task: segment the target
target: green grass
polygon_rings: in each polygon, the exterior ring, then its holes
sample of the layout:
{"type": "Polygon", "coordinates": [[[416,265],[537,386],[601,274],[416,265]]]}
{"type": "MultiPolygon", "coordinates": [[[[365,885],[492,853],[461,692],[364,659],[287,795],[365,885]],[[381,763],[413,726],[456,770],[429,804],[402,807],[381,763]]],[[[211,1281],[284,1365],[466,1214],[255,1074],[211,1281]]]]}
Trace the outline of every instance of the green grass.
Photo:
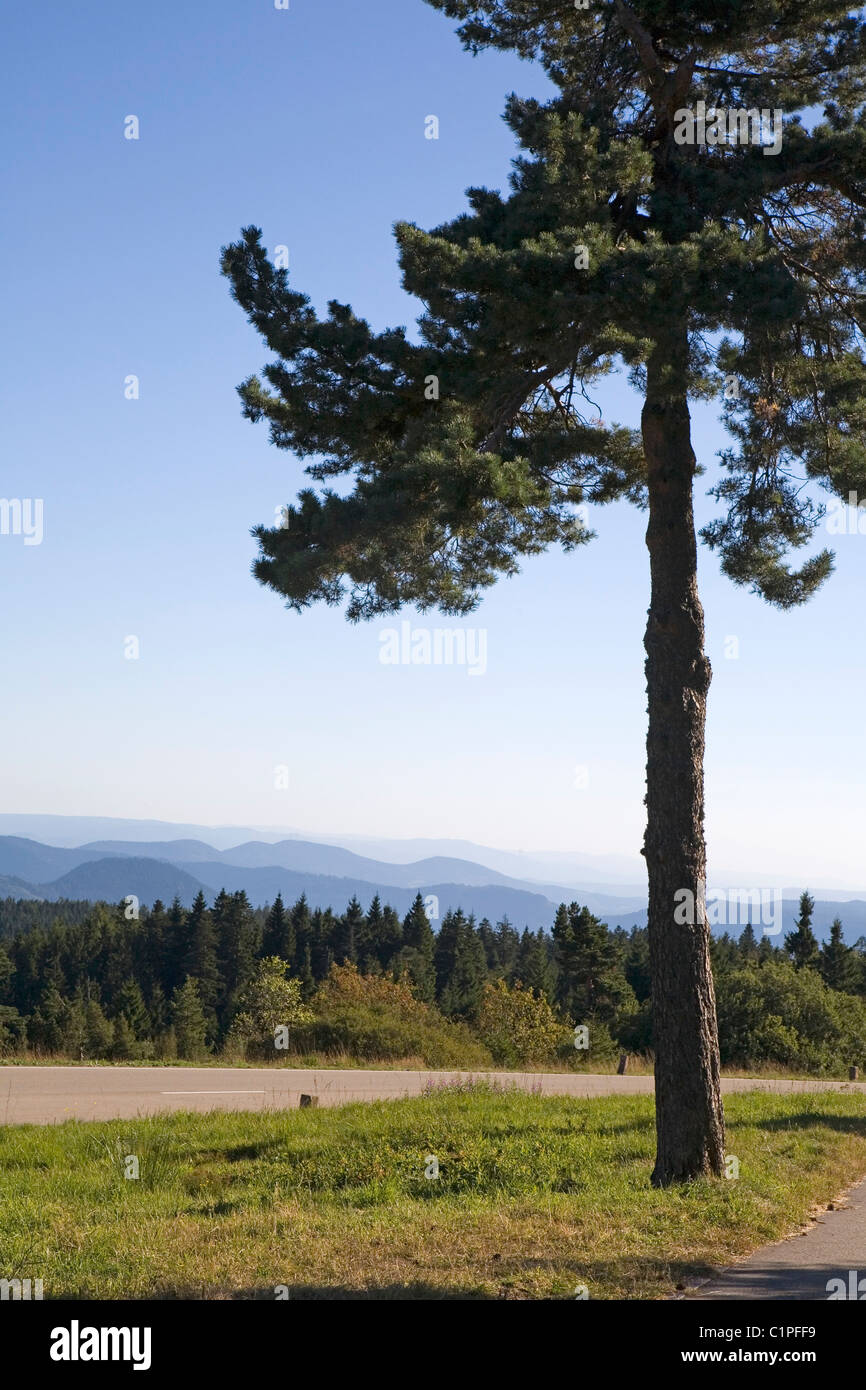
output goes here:
{"type": "Polygon", "coordinates": [[[825,1205],[866,1171],[866,1100],[857,1094],[743,1094],[727,1097],[728,1151],[740,1161],[740,1177],[657,1192],[648,1185],[654,1146],[653,1100],[642,1096],[580,1100],[480,1089],[328,1109],[256,1114],[178,1114],[134,1121],[10,1127],[0,1131],[0,1277],[43,1278],[46,1297],[274,1297],[274,1286],[286,1285],[292,1298],[387,1297],[574,1298],[576,1286],[586,1284],[591,1298],[660,1298],[677,1286],[803,1225],[817,1205],[825,1205]],[[140,1178],[129,1181],[122,1175],[125,1155],[138,1157],[140,1178]],[[439,1159],[439,1179],[424,1177],[429,1155],[439,1159]]]}

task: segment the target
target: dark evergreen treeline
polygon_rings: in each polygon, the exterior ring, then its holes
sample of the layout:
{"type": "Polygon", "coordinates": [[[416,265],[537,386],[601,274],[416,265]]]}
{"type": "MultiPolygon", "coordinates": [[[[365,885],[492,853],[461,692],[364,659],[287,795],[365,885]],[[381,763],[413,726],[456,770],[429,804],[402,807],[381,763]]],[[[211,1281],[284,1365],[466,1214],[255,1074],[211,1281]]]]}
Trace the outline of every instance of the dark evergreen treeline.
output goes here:
{"type": "Polygon", "coordinates": [[[73,924],[77,924],[85,920],[93,909],[93,902],[62,898],[57,900],[0,898],[0,943],[27,929],[38,926],[48,928],[58,921],[73,924]]]}
{"type": "MultiPolygon", "coordinates": [[[[7,900],[0,907],[0,1052],[28,1048],[79,1056],[191,1055],[183,1039],[219,1049],[227,1036],[239,996],[264,956],[280,956],[310,999],[333,965],[355,964],[362,975],[386,974],[408,979],[417,997],[450,1018],[474,1022],[487,981],[501,979],[545,995],[566,1024],[588,1023],[613,1045],[644,1052],[653,1046],[647,930],[610,929],[577,903],[558,907],[550,932],[517,931],[509,922],[476,921],[459,910],[449,911],[434,934],[420,893],[404,919],[376,895],[366,912],[354,897],[343,913],[310,908],[304,896],[290,908],[278,897],[269,909],[253,909],[244,892],[220,892],[210,908],[201,892],[190,909],[158,902],[130,920],[123,904],[37,904],[7,900]]],[[[820,948],[811,929],[812,900],[804,893],[798,924],[779,947],[747,926],[738,940],[726,933],[712,943],[725,1060],[764,1058],[794,1062],[815,1045],[814,1059],[856,1052],[861,1034],[866,1039],[866,941],[848,948],[837,920],[828,943],[820,948]],[[827,990],[851,1000],[844,1018],[827,1001],[827,990]]]]}

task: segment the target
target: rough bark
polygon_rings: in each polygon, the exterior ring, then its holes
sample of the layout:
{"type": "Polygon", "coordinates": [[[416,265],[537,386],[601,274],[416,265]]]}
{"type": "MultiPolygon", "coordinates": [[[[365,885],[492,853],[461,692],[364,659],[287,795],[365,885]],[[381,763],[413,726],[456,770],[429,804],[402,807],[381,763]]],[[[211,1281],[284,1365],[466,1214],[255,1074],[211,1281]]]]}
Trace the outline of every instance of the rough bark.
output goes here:
{"type": "Polygon", "coordinates": [[[718,1038],[705,902],[706,862],[703,775],[706,705],[712,669],[704,651],[704,618],[697,587],[697,552],[693,513],[694,456],[686,391],[687,336],[684,326],[657,343],[648,365],[642,432],[648,473],[649,519],[646,540],[650,555],[651,597],[645,640],[649,722],[647,744],[647,827],[644,846],[649,880],[649,940],[654,1029],[657,1154],[652,1180],[656,1186],[724,1172],[724,1120],[720,1088],[718,1038]],[[691,894],[695,909],[691,914],[683,890],[691,894]]]}

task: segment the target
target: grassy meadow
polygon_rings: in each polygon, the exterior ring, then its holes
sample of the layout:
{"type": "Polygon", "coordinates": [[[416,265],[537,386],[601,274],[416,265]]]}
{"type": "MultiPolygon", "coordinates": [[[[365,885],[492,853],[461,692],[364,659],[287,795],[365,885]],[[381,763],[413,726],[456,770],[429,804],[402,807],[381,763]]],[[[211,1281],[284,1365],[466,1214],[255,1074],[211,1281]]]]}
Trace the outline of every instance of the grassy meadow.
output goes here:
{"type": "Polygon", "coordinates": [[[665,1298],[693,1279],[797,1228],[866,1171],[866,1099],[856,1094],[740,1094],[727,1097],[728,1152],[739,1160],[739,1178],[656,1192],[648,1183],[655,1147],[652,1097],[572,1099],[502,1091],[477,1083],[412,1099],[273,1113],[179,1114],[129,1121],[0,1128],[0,1275],[43,1278],[45,1298],[275,1298],[278,1285],[288,1298],[574,1298],[582,1285],[590,1298],[665,1298]],[[138,1178],[125,1177],[133,1157],[138,1178]]]}

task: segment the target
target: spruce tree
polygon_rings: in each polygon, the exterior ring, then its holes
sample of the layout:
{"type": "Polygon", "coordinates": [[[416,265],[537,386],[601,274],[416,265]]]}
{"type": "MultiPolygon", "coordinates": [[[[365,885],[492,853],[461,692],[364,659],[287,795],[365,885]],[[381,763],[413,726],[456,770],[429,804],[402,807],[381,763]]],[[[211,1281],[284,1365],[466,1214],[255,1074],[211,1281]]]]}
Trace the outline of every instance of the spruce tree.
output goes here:
{"type": "Polygon", "coordinates": [[[358,964],[358,940],[363,935],[364,921],[364,913],[359,901],[354,894],[345,911],[337,921],[334,939],[334,958],[338,964],[358,964]]]}
{"type": "Polygon", "coordinates": [[[386,904],[383,909],[381,922],[379,930],[377,954],[379,963],[383,971],[391,970],[395,958],[401,950],[404,940],[403,925],[397,912],[390,904],[386,904]]]}
{"type": "Polygon", "coordinates": [[[846,993],[855,993],[859,973],[854,951],[844,943],[842,921],[838,917],[832,922],[829,941],[821,948],[819,955],[818,969],[826,984],[832,989],[846,993]]]}
{"type": "Polygon", "coordinates": [[[178,1057],[189,1060],[195,1060],[203,1056],[207,1049],[207,1027],[196,981],[191,977],[187,977],[184,983],[176,989],[172,1001],[173,1028],[176,1037],[178,1057]]]}
{"type": "Polygon", "coordinates": [[[592,1018],[609,1021],[619,992],[616,987],[614,976],[618,952],[617,942],[606,926],[585,907],[572,903],[566,911],[561,904],[554,926],[555,958],[558,970],[557,1001],[562,1009],[571,1016],[573,1023],[588,1023],[592,1018]]]}
{"type": "Polygon", "coordinates": [[[125,1017],[135,1040],[143,1040],[149,1037],[151,1030],[151,1020],[138,982],[129,976],[119,991],[115,1004],[117,1014],[125,1017]]]}
{"type": "Polygon", "coordinates": [[[168,944],[168,916],[161,900],[156,899],[146,916],[147,932],[147,956],[149,977],[155,983],[159,982],[164,994],[169,994],[172,987],[170,979],[170,968],[168,944]]]}
{"type": "Polygon", "coordinates": [[[60,1053],[63,1048],[66,1008],[62,995],[53,980],[49,979],[42,992],[39,1005],[32,1018],[28,1033],[34,1045],[43,1053],[60,1053]]]}
{"type": "Polygon", "coordinates": [[[113,1036],[110,1051],[111,1059],[116,1060],[130,1060],[137,1056],[136,1041],[133,1032],[125,1015],[119,1014],[113,1022],[113,1036]]]}
{"type": "Polygon", "coordinates": [[[534,990],[537,994],[553,1001],[553,972],[547,937],[541,928],[537,933],[531,933],[527,927],[521,936],[511,983],[519,981],[525,988],[534,990]]]}
{"type": "Polygon", "coordinates": [[[499,576],[553,543],[574,551],[590,537],[583,508],[625,497],[646,510],[651,597],[645,638],[648,705],[646,854],[654,1012],[658,1184],[724,1171],[724,1122],[705,892],[703,757],[710,669],[698,586],[690,399],[720,396],[732,440],[714,494],[721,512],[701,533],[729,577],[783,610],[808,599],[833,568],[826,548],[795,568],[788,557],[809,542],[821,520],[818,492],[866,494],[866,361],[863,354],[866,160],[862,107],[866,80],[866,27],[844,0],[757,0],[747,5],[707,5],[706,1],[426,0],[453,20],[467,49],[499,48],[539,62],[555,89],[549,101],[509,97],[505,116],[521,148],[507,195],[481,187],[468,190],[469,211],[427,232],[406,221],[395,228],[405,289],[424,305],[414,339],[402,327],[377,332],[348,305],[332,300],[323,318],[269,259],[259,229],[250,226],[222,255],[232,293],[277,359],[239,387],[246,418],[269,421],[273,443],[309,459],[312,481],[276,527],[259,526],[256,576],[297,610],[347,597],[352,621],[412,605],[463,615],[499,576]],[[599,423],[589,402],[596,380],[624,369],[644,396],[641,429],[599,423]],[[764,109],[784,115],[781,131],[759,127],[764,109]],[[684,891],[692,897],[690,918],[677,918],[675,905],[684,891]],[[328,488],[330,478],[351,479],[354,487],[328,488]]]}
{"type": "Polygon", "coordinates": [[[467,918],[461,909],[447,912],[435,942],[434,961],[438,1006],[446,1015],[474,1019],[480,1006],[487,977],[487,970],[484,949],[472,917],[467,918]]]}
{"type": "Polygon", "coordinates": [[[264,956],[278,956],[290,964],[294,957],[296,946],[295,932],[292,914],[285,909],[281,894],[278,893],[266,917],[263,931],[262,952],[264,956]]]}
{"type": "Polygon", "coordinates": [[[186,927],[187,923],[187,913],[176,895],[168,913],[165,929],[165,975],[163,983],[167,994],[171,994],[184,978],[184,963],[187,947],[186,927]]]}
{"type": "Polygon", "coordinates": [[[157,984],[152,989],[148,1003],[148,1010],[151,1020],[154,1039],[164,1033],[169,1024],[169,1008],[167,1000],[161,985],[157,984]]]}
{"type": "Polygon", "coordinates": [[[311,922],[311,966],[315,980],[320,981],[326,978],[334,959],[334,944],[337,924],[332,911],[328,909],[317,909],[313,912],[311,922]]]}
{"type": "Polygon", "coordinates": [[[261,928],[245,892],[241,890],[230,894],[221,891],[214,903],[213,914],[218,944],[218,960],[223,990],[219,1021],[224,1027],[233,1013],[236,995],[254,975],[261,950],[261,928]]]}
{"type": "Polygon", "coordinates": [[[757,956],[759,964],[763,964],[774,959],[776,952],[769,937],[765,935],[761,937],[758,946],[758,952],[757,956]]]}
{"type": "Polygon", "coordinates": [[[83,1060],[86,1050],[88,1029],[87,1024],[86,1006],[82,991],[78,989],[73,999],[67,1003],[63,1028],[63,1050],[66,1055],[83,1060]]]}
{"type": "Polygon", "coordinates": [[[487,969],[490,975],[498,976],[503,974],[497,934],[489,920],[485,917],[479,922],[478,933],[484,952],[487,969]]]}
{"type": "Polygon", "coordinates": [[[294,954],[292,960],[293,971],[300,975],[308,958],[312,940],[312,919],[306,895],[302,894],[291,910],[292,932],[294,940],[294,954]]]}
{"type": "Polygon", "coordinates": [[[814,899],[805,891],[799,899],[799,916],[795,923],[795,930],[786,934],[784,942],[785,948],[797,969],[808,967],[817,968],[819,961],[819,945],[811,926],[812,917],[815,905],[814,899]]]}
{"type": "Polygon", "coordinates": [[[365,973],[372,969],[377,970],[379,964],[377,951],[383,918],[381,901],[378,892],[373,898],[361,924],[356,943],[360,970],[365,973]]]}
{"type": "Polygon", "coordinates": [[[199,995],[211,1035],[215,1034],[218,1012],[224,1001],[224,986],[220,970],[217,943],[217,932],[213,917],[207,906],[204,893],[200,890],[196,896],[189,914],[186,929],[186,950],[183,965],[184,975],[193,977],[197,982],[199,995]]]}
{"type": "Polygon", "coordinates": [[[85,1046],[88,1055],[93,1058],[106,1058],[109,1054],[113,1037],[113,1025],[106,1016],[98,1000],[94,996],[88,1000],[85,1010],[86,1029],[85,1046]]]}
{"type": "Polygon", "coordinates": [[[729,972],[738,968],[741,964],[740,948],[739,943],[727,930],[719,935],[711,937],[711,958],[715,980],[718,980],[720,973],[724,971],[729,972]]]}
{"type": "Polygon", "coordinates": [[[513,979],[520,945],[520,935],[511,924],[507,917],[503,917],[496,925],[497,950],[500,968],[505,978],[509,981],[513,979]]]}
{"type": "Polygon", "coordinates": [[[436,939],[425,910],[422,895],[418,892],[411,907],[402,924],[402,948],[399,954],[400,963],[407,971],[417,996],[422,1002],[430,1004],[435,1001],[437,977],[434,965],[434,954],[436,939]]]}

